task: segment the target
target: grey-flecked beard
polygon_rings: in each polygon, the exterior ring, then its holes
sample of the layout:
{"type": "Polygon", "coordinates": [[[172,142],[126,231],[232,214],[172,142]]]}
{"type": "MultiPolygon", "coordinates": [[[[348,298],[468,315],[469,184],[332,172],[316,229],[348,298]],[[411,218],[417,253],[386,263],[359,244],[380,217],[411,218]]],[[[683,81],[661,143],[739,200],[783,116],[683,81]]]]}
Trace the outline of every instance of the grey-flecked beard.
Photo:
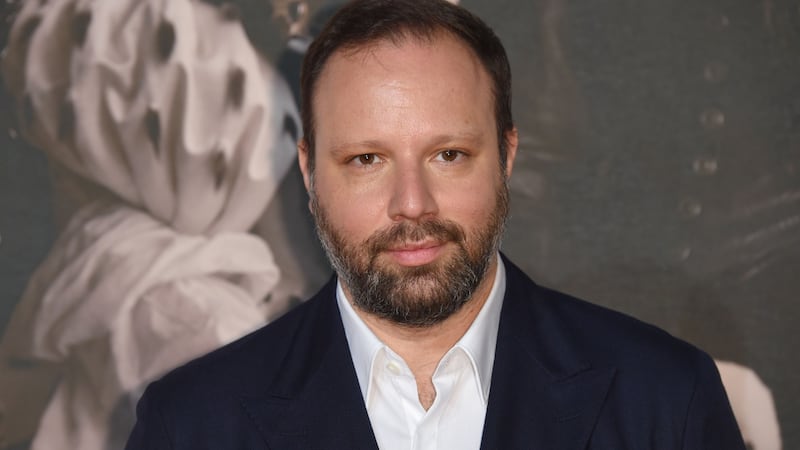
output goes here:
{"type": "Polygon", "coordinates": [[[468,237],[461,226],[452,221],[433,218],[418,222],[412,221],[399,222],[375,233],[362,243],[347,243],[331,224],[314,191],[312,182],[311,207],[319,239],[334,269],[350,293],[353,304],[365,312],[407,327],[429,327],[443,321],[461,309],[471,298],[485,277],[493,257],[499,248],[508,213],[508,188],[506,182],[498,189],[496,205],[485,225],[468,237]],[[380,264],[381,254],[394,245],[425,240],[430,239],[456,246],[456,252],[442,260],[416,267],[388,267],[380,264]]]}

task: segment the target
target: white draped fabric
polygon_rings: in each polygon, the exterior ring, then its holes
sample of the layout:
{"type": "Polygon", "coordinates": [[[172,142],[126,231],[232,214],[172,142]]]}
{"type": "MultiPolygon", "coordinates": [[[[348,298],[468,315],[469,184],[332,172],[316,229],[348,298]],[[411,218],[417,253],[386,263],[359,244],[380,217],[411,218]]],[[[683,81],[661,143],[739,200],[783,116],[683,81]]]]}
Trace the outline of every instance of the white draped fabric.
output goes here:
{"type": "Polygon", "coordinates": [[[286,82],[252,46],[234,8],[189,0],[69,0],[44,2],[24,0],[11,29],[2,62],[4,81],[17,106],[21,134],[73,178],[105,195],[80,197],[56,184],[59,209],[68,204],[70,218],[44,262],[35,271],[0,344],[0,412],[0,441],[18,442],[33,437],[33,449],[103,450],[126,436],[113,436],[110,424],[115,408],[149,381],[184,362],[238,338],[286,310],[287,305],[268,299],[280,276],[267,242],[247,232],[264,210],[295,158],[295,144],[300,128],[295,102],[286,82]],[[43,416],[27,415],[35,399],[43,416]]]}
{"type": "MultiPolygon", "coordinates": [[[[5,337],[6,356],[16,361],[41,360],[55,362],[62,374],[42,420],[32,448],[62,448],[103,449],[110,415],[122,396],[177,365],[209,351],[262,325],[269,317],[285,310],[285,306],[264,301],[280,276],[270,251],[261,239],[247,233],[223,233],[210,237],[181,235],[146,214],[118,204],[93,204],[79,212],[59,238],[45,261],[35,273],[7,329],[5,337]]],[[[11,410],[24,405],[8,405],[11,410]]]]}

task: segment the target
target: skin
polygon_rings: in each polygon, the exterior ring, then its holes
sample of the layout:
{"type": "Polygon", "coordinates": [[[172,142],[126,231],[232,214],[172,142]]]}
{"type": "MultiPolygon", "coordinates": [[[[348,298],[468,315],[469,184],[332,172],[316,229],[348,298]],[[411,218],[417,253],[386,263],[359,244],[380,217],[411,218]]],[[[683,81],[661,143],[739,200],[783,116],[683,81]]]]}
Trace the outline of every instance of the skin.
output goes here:
{"type": "MultiPolygon", "coordinates": [[[[316,125],[315,168],[312,185],[305,140],[298,145],[300,166],[307,190],[313,188],[332,225],[353,245],[358,245],[376,232],[400,221],[419,222],[433,217],[451,220],[462,226],[468,235],[487,221],[497,201],[497,191],[506,181],[501,170],[490,76],[465,44],[443,33],[431,42],[406,39],[399,43],[381,42],[356,51],[338,52],[331,56],[319,78],[313,102],[316,125]]],[[[427,410],[436,398],[432,375],[442,357],[465,333],[486,301],[494,280],[497,262],[495,255],[486,275],[466,305],[444,321],[429,327],[407,327],[374,316],[358,308],[354,309],[377,337],[405,360],[416,379],[420,403],[427,410]]],[[[411,267],[431,263],[449,256],[455,244],[424,239],[418,242],[408,242],[380,254],[378,263],[393,268],[411,267]]],[[[517,148],[516,129],[507,132],[508,148],[505,175],[510,177],[517,148]]],[[[344,291],[352,298],[346,285],[344,291]]]]}

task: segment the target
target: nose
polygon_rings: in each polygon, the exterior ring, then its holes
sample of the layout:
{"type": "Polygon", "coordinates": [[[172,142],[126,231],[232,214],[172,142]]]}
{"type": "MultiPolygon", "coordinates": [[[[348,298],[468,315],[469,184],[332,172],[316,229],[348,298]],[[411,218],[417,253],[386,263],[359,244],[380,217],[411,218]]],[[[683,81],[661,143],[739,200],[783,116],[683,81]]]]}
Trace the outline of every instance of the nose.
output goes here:
{"type": "Polygon", "coordinates": [[[438,207],[431,188],[431,184],[422,168],[416,167],[398,167],[391,188],[391,195],[387,212],[390,218],[395,221],[410,220],[417,221],[431,215],[438,213],[438,207]]]}

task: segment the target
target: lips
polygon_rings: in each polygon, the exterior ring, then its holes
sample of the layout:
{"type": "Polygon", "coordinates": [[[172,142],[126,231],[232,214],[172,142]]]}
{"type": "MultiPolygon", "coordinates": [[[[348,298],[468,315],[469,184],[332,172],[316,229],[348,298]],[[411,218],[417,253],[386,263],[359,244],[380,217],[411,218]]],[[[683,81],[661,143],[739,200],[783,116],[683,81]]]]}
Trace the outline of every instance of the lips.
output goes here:
{"type": "Polygon", "coordinates": [[[390,247],[387,252],[396,262],[404,266],[417,266],[427,264],[433,262],[440,254],[444,246],[443,242],[433,241],[423,241],[425,242],[407,243],[390,247]]]}

